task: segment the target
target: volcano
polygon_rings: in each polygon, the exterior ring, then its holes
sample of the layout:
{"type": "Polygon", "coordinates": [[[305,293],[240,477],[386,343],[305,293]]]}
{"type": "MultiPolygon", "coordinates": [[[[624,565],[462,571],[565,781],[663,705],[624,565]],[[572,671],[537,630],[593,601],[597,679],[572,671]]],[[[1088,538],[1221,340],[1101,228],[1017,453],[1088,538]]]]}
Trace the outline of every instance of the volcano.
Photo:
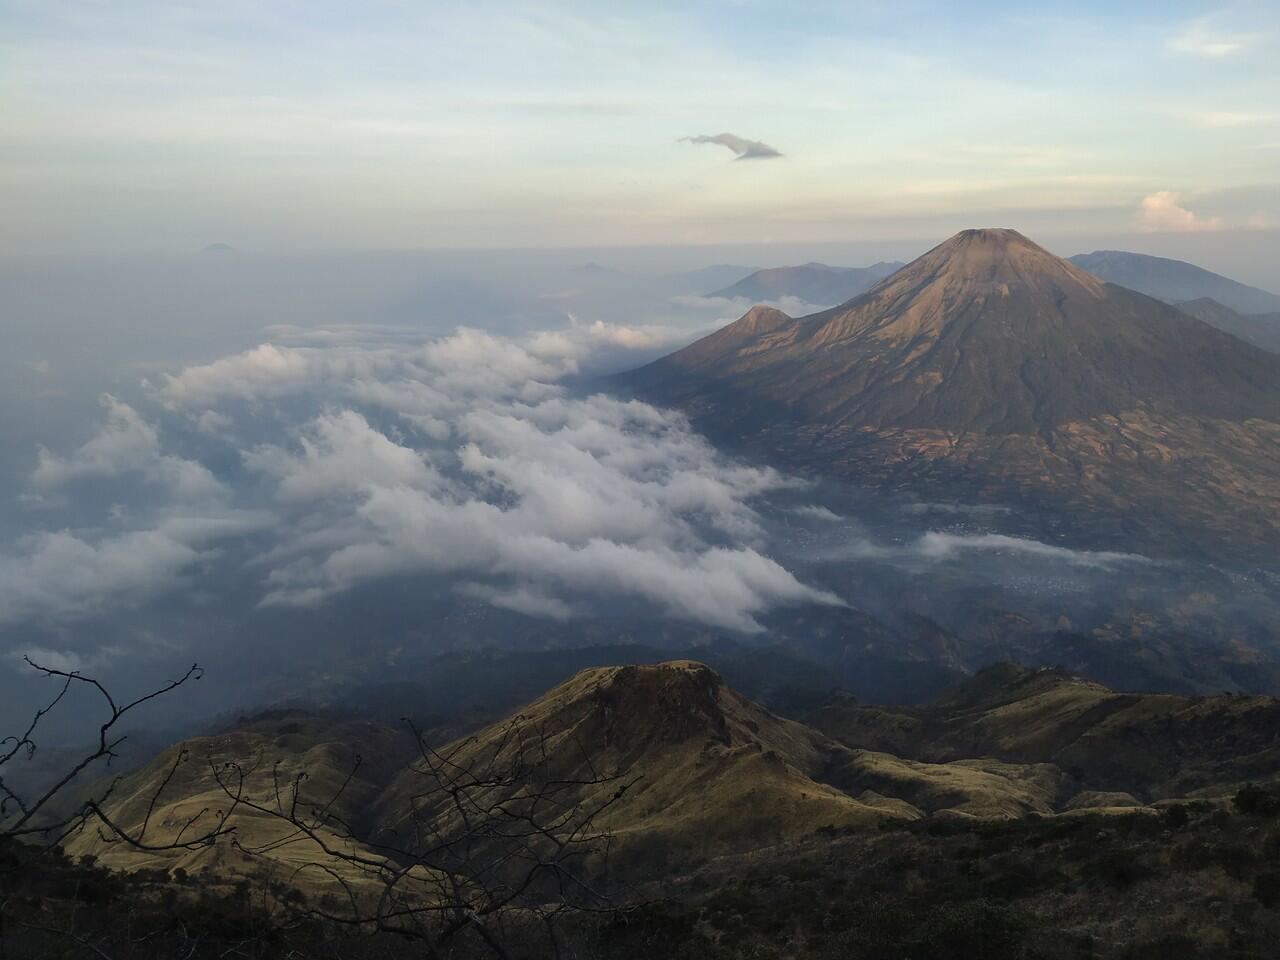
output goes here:
{"type": "Polygon", "coordinates": [[[645,400],[684,409],[707,434],[797,469],[831,474],[924,496],[1021,505],[1066,539],[1163,552],[1242,550],[1272,557],[1280,541],[1280,358],[1134,291],[1107,283],[1009,229],[966,229],[841,306],[798,319],[756,308],[739,321],[666,358],[623,376],[619,382],[645,400]]]}

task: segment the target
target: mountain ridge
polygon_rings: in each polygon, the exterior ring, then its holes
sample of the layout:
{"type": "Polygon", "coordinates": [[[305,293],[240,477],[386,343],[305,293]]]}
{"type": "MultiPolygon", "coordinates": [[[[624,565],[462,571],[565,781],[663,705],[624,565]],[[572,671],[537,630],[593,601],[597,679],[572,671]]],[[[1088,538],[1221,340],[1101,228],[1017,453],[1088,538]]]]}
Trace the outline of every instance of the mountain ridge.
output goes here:
{"type": "Polygon", "coordinates": [[[1100,250],[1085,254],[1078,254],[1068,258],[1072,263],[1102,279],[1169,302],[1193,300],[1207,296],[1240,314],[1260,314],[1280,311],[1280,295],[1244,284],[1187,262],[1174,259],[1116,250],[1100,250]]]}
{"type": "Polygon", "coordinates": [[[903,266],[901,262],[880,261],[865,267],[836,267],[816,262],[787,267],[765,268],[752,273],[729,286],[705,295],[709,298],[744,299],[755,301],[777,301],[789,296],[814,305],[842,303],[860,294],[877,282],[903,266]]]}
{"type": "MultiPolygon", "coordinates": [[[[680,661],[582,669],[502,720],[436,750],[452,770],[519,769],[518,751],[533,750],[530,775],[576,786],[576,802],[601,809],[596,825],[612,834],[612,861],[637,875],[661,875],[680,862],[806,841],[832,831],[857,831],[926,819],[1008,821],[1029,815],[1070,817],[1081,811],[1131,810],[1190,796],[1206,799],[1231,795],[1245,780],[1272,778],[1280,745],[1280,700],[1270,697],[1191,697],[1119,693],[1056,670],[996,664],[921,710],[867,706],[841,696],[800,720],[779,716],[739,694],[702,662],[680,661]],[[1170,755],[1190,757],[1186,768],[1169,773],[1170,755]]],[[[364,838],[334,835],[326,841],[366,856],[386,856],[403,842],[409,818],[447,836],[456,813],[449,795],[424,792],[423,749],[408,732],[362,721],[275,710],[210,736],[184,740],[121,781],[107,808],[113,822],[137,829],[148,818],[157,832],[204,829],[229,799],[217,785],[215,770],[244,769],[248,793],[270,807],[282,786],[305,774],[311,803],[339,796],[335,812],[364,838]]],[[[192,850],[140,850],[88,828],[65,843],[71,855],[91,855],[110,868],[204,871],[223,882],[268,871],[295,878],[306,864],[341,865],[261,809],[233,815],[226,841],[192,850]]],[[[522,796],[528,782],[494,778],[488,802],[522,796]]],[[[315,892],[332,891],[332,876],[318,869],[307,882],[315,892]]]]}
{"type": "Polygon", "coordinates": [[[1185,313],[1272,353],[1280,353],[1280,312],[1261,314],[1242,314],[1209,297],[1201,297],[1193,300],[1175,301],[1173,306],[1185,313]]]}

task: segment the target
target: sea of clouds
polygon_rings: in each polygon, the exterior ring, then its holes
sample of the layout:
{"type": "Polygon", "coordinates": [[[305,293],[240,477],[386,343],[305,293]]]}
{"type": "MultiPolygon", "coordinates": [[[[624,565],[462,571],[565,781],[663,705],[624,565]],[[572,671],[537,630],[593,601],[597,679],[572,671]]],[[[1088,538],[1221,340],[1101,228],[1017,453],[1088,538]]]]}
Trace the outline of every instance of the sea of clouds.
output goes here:
{"type": "MultiPolygon", "coordinates": [[[[767,555],[754,500],[796,482],[718,454],[677,413],[560,385],[602,352],[652,348],[666,332],[595,324],[514,338],[471,329],[421,341],[377,329],[272,330],[272,342],[148,379],[144,407],[104,394],[99,425],[89,440],[68,450],[40,449],[23,501],[42,526],[6,545],[0,556],[0,621],[64,622],[126,609],[190,585],[193,573],[233,561],[254,571],[261,606],[314,607],[370,581],[416,574],[448,577],[459,594],[528,615],[564,619],[610,598],[641,601],[665,615],[744,632],[759,630],[758,615],[778,605],[839,602],[832,594],[807,585],[767,555]],[[82,515],[87,491],[109,491],[114,483],[122,498],[101,497],[100,516],[60,528],[58,512],[74,503],[82,515]]],[[[69,663],[75,651],[51,651],[69,663]]]]}

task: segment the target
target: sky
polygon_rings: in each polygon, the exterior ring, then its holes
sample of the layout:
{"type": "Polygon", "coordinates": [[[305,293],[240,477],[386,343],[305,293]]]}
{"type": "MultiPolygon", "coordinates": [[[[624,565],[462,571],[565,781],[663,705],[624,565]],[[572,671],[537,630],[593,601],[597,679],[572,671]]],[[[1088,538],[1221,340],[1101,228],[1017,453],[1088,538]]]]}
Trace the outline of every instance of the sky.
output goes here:
{"type": "Polygon", "coordinates": [[[0,255],[190,251],[218,241],[249,251],[754,244],[939,238],[966,226],[997,224],[1055,237],[1150,237],[1221,235],[1237,250],[1261,244],[1274,253],[1280,216],[1280,4],[1272,2],[888,2],[776,3],[376,2],[0,0],[0,255]]]}

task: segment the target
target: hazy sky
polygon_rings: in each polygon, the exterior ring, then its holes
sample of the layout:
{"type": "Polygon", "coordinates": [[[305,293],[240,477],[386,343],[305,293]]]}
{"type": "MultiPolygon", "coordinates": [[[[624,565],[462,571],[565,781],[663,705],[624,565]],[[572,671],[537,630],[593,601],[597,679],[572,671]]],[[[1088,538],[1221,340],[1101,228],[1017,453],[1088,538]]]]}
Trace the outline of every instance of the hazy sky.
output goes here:
{"type": "Polygon", "coordinates": [[[1062,234],[1260,228],[1280,222],[1280,5],[1275,3],[991,2],[674,3],[348,2],[261,0],[190,4],[141,0],[0,0],[0,251],[188,250],[218,239],[247,249],[775,242],[930,236],[982,221],[1062,234]]]}

